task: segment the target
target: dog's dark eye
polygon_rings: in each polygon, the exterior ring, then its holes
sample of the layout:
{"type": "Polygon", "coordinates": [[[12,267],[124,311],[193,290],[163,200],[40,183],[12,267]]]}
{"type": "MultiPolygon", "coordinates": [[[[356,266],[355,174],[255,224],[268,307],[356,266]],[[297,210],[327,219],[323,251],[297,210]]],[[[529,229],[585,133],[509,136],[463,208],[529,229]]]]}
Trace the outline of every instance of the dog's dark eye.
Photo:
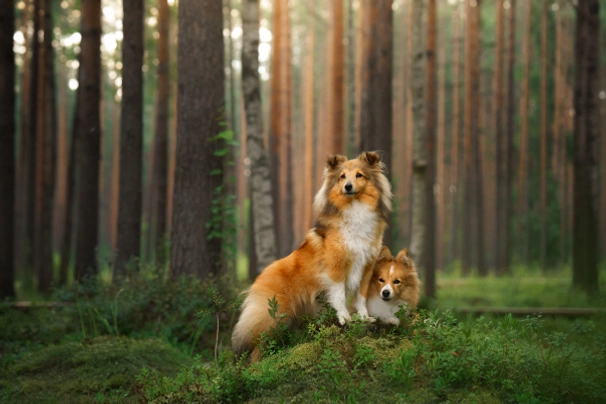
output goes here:
{"type": "Polygon", "coordinates": [[[392,283],[396,284],[400,284],[402,282],[400,280],[396,280],[392,283]]]}
{"type": "Polygon", "coordinates": [[[386,282],[383,280],[385,279],[380,278],[379,277],[379,282],[382,283],[386,282]]]}
{"type": "Polygon", "coordinates": [[[340,178],[343,179],[347,178],[346,177],[346,175],[345,174],[341,174],[340,178]]]}
{"type": "Polygon", "coordinates": [[[356,178],[361,178],[363,175],[361,173],[357,173],[356,176],[356,178]]]}

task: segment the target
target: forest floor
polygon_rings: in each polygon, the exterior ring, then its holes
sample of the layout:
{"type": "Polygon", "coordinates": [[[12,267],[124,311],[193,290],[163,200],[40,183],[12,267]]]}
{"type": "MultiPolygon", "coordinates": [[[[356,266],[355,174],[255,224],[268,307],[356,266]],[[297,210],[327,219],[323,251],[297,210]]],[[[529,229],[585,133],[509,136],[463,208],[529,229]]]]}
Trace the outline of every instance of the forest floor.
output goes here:
{"type": "MultiPolygon", "coordinates": [[[[130,279],[117,290],[103,283],[56,291],[51,300],[73,302],[68,307],[17,309],[0,306],[0,403],[82,403],[297,402],[397,402],[408,403],[465,402],[490,403],[600,402],[606,394],[606,313],[575,317],[490,315],[480,316],[458,313],[456,307],[606,307],[606,293],[589,298],[571,288],[569,269],[546,274],[520,270],[509,277],[461,278],[457,272],[438,275],[438,301],[425,300],[415,317],[401,316],[403,327],[355,322],[339,328],[329,309],[294,334],[282,326],[265,339],[264,359],[252,366],[235,359],[228,350],[230,331],[236,316],[232,313],[222,313],[218,362],[213,359],[215,318],[201,313],[212,311],[213,299],[206,283],[189,280],[171,281],[156,273],[130,279]]],[[[237,295],[237,290],[214,285],[227,300],[237,295]]],[[[606,274],[603,270],[601,290],[606,290],[606,274]]]]}

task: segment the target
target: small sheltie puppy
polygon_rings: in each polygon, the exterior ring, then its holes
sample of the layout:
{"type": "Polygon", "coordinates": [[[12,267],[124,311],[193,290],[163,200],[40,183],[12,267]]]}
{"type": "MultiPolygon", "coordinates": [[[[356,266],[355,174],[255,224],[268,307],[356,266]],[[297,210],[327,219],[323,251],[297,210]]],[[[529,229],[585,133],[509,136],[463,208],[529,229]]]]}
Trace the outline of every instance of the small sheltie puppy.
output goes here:
{"type": "Polygon", "coordinates": [[[236,355],[251,351],[252,362],[260,359],[259,336],[277,325],[275,318],[280,318],[293,328],[301,316],[317,314],[321,307],[317,298],[322,294],[337,313],[340,325],[351,319],[346,304],[347,292],[357,292],[355,307],[362,318],[368,317],[365,298],[359,292],[360,285],[368,283],[375,260],[381,251],[382,239],[392,204],[391,186],[384,173],[384,165],[379,154],[372,152],[366,152],[351,160],[341,155],[330,156],[325,167],[322,187],[315,196],[313,205],[317,220],[315,225],[307,234],[301,245],[290,255],[271,264],[259,275],[251,287],[243,304],[241,314],[232,334],[232,349],[236,355]],[[274,318],[269,313],[269,301],[275,297],[279,307],[274,318]]]}
{"type": "Polygon", "coordinates": [[[413,262],[408,256],[407,248],[402,249],[394,259],[388,247],[384,247],[375,263],[373,273],[367,288],[361,288],[367,299],[368,313],[373,319],[377,318],[388,324],[399,325],[400,321],[395,315],[401,305],[406,304],[413,308],[417,306],[420,294],[420,281],[413,262]]]}

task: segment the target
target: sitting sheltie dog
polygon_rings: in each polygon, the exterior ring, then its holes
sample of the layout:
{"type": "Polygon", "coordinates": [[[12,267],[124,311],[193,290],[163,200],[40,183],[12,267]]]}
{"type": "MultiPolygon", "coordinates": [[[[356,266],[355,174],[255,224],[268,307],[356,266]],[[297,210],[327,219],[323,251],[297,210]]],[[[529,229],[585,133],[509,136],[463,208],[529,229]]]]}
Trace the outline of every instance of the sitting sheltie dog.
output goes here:
{"type": "Polygon", "coordinates": [[[382,239],[388,216],[392,208],[391,186],[384,173],[384,165],[379,154],[372,152],[366,152],[351,160],[341,155],[329,156],[324,172],[323,185],[315,197],[313,205],[317,220],[314,228],[309,231],[301,245],[290,255],[271,264],[257,277],[243,303],[241,315],[232,335],[232,349],[236,355],[251,351],[252,362],[260,359],[259,341],[260,335],[276,326],[276,318],[293,327],[303,315],[315,315],[321,307],[317,299],[322,294],[336,311],[340,325],[351,319],[346,304],[347,292],[357,292],[355,307],[361,318],[368,317],[365,298],[359,291],[360,284],[368,284],[375,260],[381,251],[382,239]],[[279,306],[278,311],[273,317],[269,313],[269,302],[274,296],[279,306]]]}
{"type": "Polygon", "coordinates": [[[405,248],[400,251],[394,259],[388,247],[384,247],[375,263],[374,268],[367,287],[361,286],[361,293],[366,297],[368,312],[372,319],[379,319],[384,322],[398,326],[401,322],[395,315],[402,305],[407,305],[414,309],[418,304],[420,292],[420,281],[413,262],[408,256],[408,252],[405,248]]]}

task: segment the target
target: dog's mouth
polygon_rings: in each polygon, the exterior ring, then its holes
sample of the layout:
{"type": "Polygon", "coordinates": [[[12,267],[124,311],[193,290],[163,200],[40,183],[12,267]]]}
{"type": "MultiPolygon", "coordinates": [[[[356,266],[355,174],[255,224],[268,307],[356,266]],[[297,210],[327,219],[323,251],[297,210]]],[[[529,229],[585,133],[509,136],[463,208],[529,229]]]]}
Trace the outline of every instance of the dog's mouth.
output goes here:
{"type": "Polygon", "coordinates": [[[390,297],[382,297],[382,300],[386,301],[390,301],[392,299],[391,295],[390,297]]]}

